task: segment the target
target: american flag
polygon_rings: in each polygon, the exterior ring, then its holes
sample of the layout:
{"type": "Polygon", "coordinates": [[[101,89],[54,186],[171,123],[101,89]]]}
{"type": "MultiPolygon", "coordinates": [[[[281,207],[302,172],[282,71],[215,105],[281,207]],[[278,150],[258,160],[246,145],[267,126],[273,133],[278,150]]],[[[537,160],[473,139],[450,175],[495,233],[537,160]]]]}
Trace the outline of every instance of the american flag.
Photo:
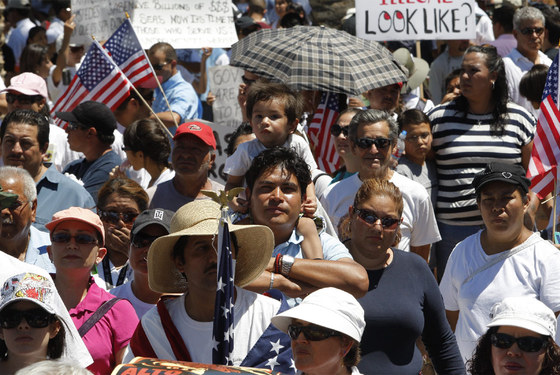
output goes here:
{"type": "Polygon", "coordinates": [[[331,137],[330,128],[338,116],[340,111],[338,94],[323,92],[320,103],[308,128],[308,134],[312,148],[315,150],[315,158],[317,159],[318,167],[328,173],[331,173],[337,170],[339,166],[339,156],[335,149],[333,137],[331,137]]]}
{"type": "MultiPolygon", "coordinates": [[[[115,110],[122,101],[128,97],[131,86],[130,82],[126,77],[114,63],[98,42],[94,40],[87,53],[80,67],[76,73],[67,89],[52,108],[51,113],[72,111],[77,105],[85,101],[95,101],[103,103],[108,106],[111,110],[115,110]]],[[[55,118],[55,122],[60,126],[63,126],[63,121],[55,118]]]]}
{"type": "Polygon", "coordinates": [[[559,100],[559,63],[557,55],[549,69],[542,98],[534,142],[531,157],[528,168],[527,176],[531,181],[531,189],[542,199],[553,191],[556,174],[556,167],[560,158],[560,113],[558,106],[559,100]]]}
{"type": "Polygon", "coordinates": [[[218,279],[215,302],[213,329],[213,341],[212,360],[213,364],[229,365],[233,365],[231,355],[234,345],[234,335],[233,331],[234,315],[234,275],[230,239],[227,220],[223,219],[221,221],[219,238],[220,246],[217,275],[218,279]]]}
{"type": "Polygon", "coordinates": [[[153,72],[148,59],[136,35],[128,17],[123,23],[104,44],[103,46],[110,54],[116,64],[128,78],[133,85],[137,86],[153,76],[153,72]]]}

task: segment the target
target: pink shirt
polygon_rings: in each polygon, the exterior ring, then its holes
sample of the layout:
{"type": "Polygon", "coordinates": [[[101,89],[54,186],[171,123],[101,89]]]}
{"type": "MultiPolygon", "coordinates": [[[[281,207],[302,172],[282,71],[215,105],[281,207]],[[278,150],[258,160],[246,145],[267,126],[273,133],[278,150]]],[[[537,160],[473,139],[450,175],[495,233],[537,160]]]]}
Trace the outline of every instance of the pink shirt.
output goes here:
{"type": "MultiPolygon", "coordinates": [[[[83,338],[83,340],[94,361],[88,368],[92,373],[100,375],[110,374],[113,369],[116,365],[115,360],[115,353],[127,346],[129,341],[139,322],[134,309],[128,300],[121,300],[114,305],[86,334],[83,338]]],[[[85,298],[74,308],[69,311],[71,318],[78,329],[104,302],[115,297],[98,287],[91,277],[89,288],[85,298]]]]}

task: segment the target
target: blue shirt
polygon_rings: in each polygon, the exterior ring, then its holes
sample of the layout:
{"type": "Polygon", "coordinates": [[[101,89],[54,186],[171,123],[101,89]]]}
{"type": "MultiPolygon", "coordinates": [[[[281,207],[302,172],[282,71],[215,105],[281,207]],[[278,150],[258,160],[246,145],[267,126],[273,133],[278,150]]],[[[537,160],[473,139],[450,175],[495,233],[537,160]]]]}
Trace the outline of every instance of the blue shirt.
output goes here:
{"type": "MultiPolygon", "coordinates": [[[[179,72],[177,73],[161,84],[164,91],[172,111],[180,116],[179,125],[189,119],[199,118],[199,99],[192,85],[184,80],[179,72]]],[[[162,93],[158,87],[155,91],[155,98],[152,107],[155,113],[168,112],[169,110],[162,93]]]]}
{"type": "Polygon", "coordinates": [[[92,197],[84,187],[70,178],[57,171],[52,164],[36,184],[37,194],[37,205],[36,218],[33,226],[41,231],[48,232],[44,225],[51,221],[53,214],[59,211],[72,207],[79,207],[91,209],[95,207],[95,203],[92,197]]]}
{"type": "Polygon", "coordinates": [[[55,273],[56,271],[54,264],[51,261],[47,252],[47,248],[51,243],[49,234],[41,231],[31,226],[30,229],[30,237],[25,258],[25,263],[31,264],[39,267],[50,273],[55,273]]]}

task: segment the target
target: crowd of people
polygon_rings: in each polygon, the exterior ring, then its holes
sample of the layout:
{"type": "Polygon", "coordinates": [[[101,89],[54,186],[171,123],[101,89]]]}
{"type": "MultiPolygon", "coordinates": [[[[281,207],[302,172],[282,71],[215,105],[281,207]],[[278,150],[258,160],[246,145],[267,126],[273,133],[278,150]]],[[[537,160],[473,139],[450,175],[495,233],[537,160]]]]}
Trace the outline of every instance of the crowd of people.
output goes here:
{"type": "MultiPolygon", "coordinates": [[[[215,100],[207,73],[210,67],[229,64],[229,50],[217,48],[179,49],[161,41],[145,51],[157,78],[143,82],[113,110],[99,101],[83,101],[70,110],[51,113],[50,108],[64,93],[84,56],[85,46],[70,43],[76,24],[69,0],[35,1],[7,0],[5,12],[4,80],[0,80],[0,151],[0,374],[110,374],[116,367],[137,357],[261,368],[289,374],[340,375],[399,374],[560,374],[560,351],[556,317],[560,311],[560,251],[548,238],[556,238],[551,202],[536,196],[527,175],[548,68],[557,54],[560,36],[560,12],[554,4],[537,3],[526,6],[506,1],[499,5],[476,4],[476,39],[423,42],[429,54],[415,57],[413,42],[384,43],[408,74],[408,81],[375,87],[357,96],[339,95],[340,110],[327,131],[339,160],[336,171],[323,172],[306,135],[306,125],[317,113],[319,92],[302,92],[244,70],[237,98],[244,121],[227,138],[226,180],[211,179],[219,146],[211,109],[215,100]],[[224,251],[234,259],[231,299],[221,307],[216,296],[229,287],[221,276],[224,251]],[[224,340],[217,340],[216,326],[228,321],[224,340]]],[[[262,29],[314,25],[310,3],[305,0],[232,0],[238,39],[262,29]]],[[[355,33],[355,13],[351,9],[339,23],[344,32],[355,33]]]]}

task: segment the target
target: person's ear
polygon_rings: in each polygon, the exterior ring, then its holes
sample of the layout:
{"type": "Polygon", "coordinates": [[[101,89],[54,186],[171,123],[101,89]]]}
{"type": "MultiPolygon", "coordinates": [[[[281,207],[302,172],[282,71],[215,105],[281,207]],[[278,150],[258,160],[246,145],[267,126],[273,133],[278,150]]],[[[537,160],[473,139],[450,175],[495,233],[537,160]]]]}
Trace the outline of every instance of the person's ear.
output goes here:
{"type": "Polygon", "coordinates": [[[104,247],[100,247],[98,250],[96,261],[96,264],[99,264],[107,254],[107,249],[104,247]]]}
{"type": "Polygon", "coordinates": [[[181,256],[175,256],[173,260],[176,268],[180,273],[184,274],[184,261],[181,256]]]}
{"type": "Polygon", "coordinates": [[[348,210],[348,214],[350,218],[351,217],[353,213],[353,206],[349,206],[348,210]]]}
{"type": "Polygon", "coordinates": [[[61,324],[59,320],[54,321],[49,327],[49,338],[52,339],[57,336],[61,328],[61,324]]]}
{"type": "Polygon", "coordinates": [[[52,249],[51,245],[48,245],[46,248],[49,258],[51,261],[52,262],[53,262],[53,258],[52,249]]]}
{"type": "Polygon", "coordinates": [[[297,130],[297,126],[299,123],[299,119],[296,118],[290,125],[289,128],[289,133],[292,134],[297,130]]]}
{"type": "Polygon", "coordinates": [[[36,218],[37,203],[37,199],[34,199],[31,205],[31,214],[32,212],[31,218],[32,222],[35,222],[36,218]]]}

